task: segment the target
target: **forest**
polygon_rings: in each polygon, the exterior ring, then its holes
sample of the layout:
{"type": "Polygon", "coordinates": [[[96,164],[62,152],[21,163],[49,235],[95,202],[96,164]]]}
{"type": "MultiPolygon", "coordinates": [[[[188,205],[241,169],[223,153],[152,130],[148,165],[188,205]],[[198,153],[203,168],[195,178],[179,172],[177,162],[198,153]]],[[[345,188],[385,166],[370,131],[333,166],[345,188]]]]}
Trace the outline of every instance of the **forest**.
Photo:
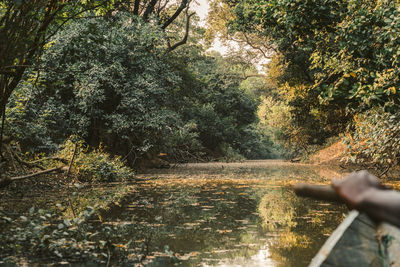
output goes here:
{"type": "MultiPolygon", "coordinates": [[[[339,142],[343,147],[339,165],[352,164],[358,168],[369,169],[383,177],[399,167],[400,158],[400,1],[382,0],[207,0],[208,14],[204,20],[198,13],[202,1],[184,0],[0,0],[0,193],[2,200],[0,207],[0,264],[6,259],[20,265],[22,255],[35,262],[54,262],[54,258],[72,262],[93,262],[107,265],[128,263],[143,264],[156,254],[149,253],[149,242],[130,247],[133,241],[119,241],[122,229],[98,226],[98,218],[110,216],[108,210],[122,203],[138,189],[148,169],[169,169],[193,163],[243,162],[249,160],[281,159],[308,162],[314,153],[339,142]],[[46,192],[68,191],[57,206],[33,204],[23,195],[46,197],[46,192]],[[110,193],[94,187],[122,185],[110,193]],[[216,40],[228,51],[223,53],[214,47],[216,40]],[[23,203],[15,209],[11,207],[20,195],[23,203]]],[[[169,245],[162,256],[180,262],[184,257],[172,255],[169,245]]],[[[248,201],[264,205],[261,209],[266,214],[265,205],[254,200],[262,193],[254,193],[248,201]]],[[[130,231],[132,235],[143,230],[136,224],[130,231]]],[[[304,249],[294,241],[298,249],[304,249]]]]}

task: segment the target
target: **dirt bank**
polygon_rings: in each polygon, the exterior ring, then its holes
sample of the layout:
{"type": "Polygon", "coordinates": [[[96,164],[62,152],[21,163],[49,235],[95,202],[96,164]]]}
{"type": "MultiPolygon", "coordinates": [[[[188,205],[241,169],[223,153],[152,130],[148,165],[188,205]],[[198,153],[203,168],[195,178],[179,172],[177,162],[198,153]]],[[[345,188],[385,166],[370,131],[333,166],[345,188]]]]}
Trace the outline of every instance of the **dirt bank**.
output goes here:
{"type": "Polygon", "coordinates": [[[339,141],[319,151],[310,158],[310,163],[313,164],[322,165],[341,166],[343,165],[343,161],[342,163],[341,160],[344,154],[346,149],[346,145],[345,145],[340,141],[339,141]]]}

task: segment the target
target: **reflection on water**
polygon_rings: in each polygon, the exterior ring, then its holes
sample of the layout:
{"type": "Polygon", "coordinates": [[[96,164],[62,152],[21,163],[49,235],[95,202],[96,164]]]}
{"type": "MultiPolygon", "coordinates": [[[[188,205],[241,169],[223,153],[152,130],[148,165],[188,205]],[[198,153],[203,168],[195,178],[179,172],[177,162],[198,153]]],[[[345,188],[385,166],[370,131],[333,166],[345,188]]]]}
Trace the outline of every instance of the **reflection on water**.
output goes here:
{"type": "Polygon", "coordinates": [[[104,216],[107,224],[125,226],[125,234],[120,237],[121,243],[128,242],[134,243],[143,255],[142,263],[148,266],[306,266],[318,249],[342,220],[345,209],[338,205],[298,198],[293,194],[288,185],[298,182],[326,183],[331,179],[320,175],[333,176],[338,175],[331,170],[304,165],[299,165],[270,161],[252,161],[243,163],[191,164],[168,170],[156,170],[140,175],[141,181],[137,186],[136,191],[125,198],[121,208],[114,209],[104,216]]]}

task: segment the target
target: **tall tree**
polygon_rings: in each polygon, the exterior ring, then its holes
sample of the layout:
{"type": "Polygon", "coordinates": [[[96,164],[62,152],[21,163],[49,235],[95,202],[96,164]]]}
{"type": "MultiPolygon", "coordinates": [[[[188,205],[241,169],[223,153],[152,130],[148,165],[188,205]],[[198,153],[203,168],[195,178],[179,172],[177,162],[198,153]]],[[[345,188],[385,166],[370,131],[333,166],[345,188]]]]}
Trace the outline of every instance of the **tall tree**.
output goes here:
{"type": "Polygon", "coordinates": [[[5,108],[12,93],[22,78],[26,69],[32,66],[33,63],[40,58],[40,52],[46,44],[50,37],[69,20],[78,16],[88,10],[104,5],[107,1],[51,0],[4,0],[0,2],[0,103],[0,111],[2,115],[2,127],[0,137],[0,150],[2,139],[5,116],[5,108]]]}
{"type": "Polygon", "coordinates": [[[100,0],[3,0],[0,3],[0,107],[0,112],[2,119],[0,138],[0,151],[2,140],[5,116],[5,109],[11,95],[21,80],[27,68],[32,67],[34,63],[40,61],[41,52],[51,37],[70,20],[87,14],[87,11],[94,10],[99,14],[113,15],[115,11],[128,11],[143,18],[142,19],[147,22],[154,19],[164,31],[183,12],[187,18],[186,33],[182,40],[174,44],[168,44],[167,53],[186,43],[189,32],[189,21],[192,15],[189,11],[190,0],[173,1],[167,0],[159,0],[143,1],[139,0],[131,1],[100,0]]]}

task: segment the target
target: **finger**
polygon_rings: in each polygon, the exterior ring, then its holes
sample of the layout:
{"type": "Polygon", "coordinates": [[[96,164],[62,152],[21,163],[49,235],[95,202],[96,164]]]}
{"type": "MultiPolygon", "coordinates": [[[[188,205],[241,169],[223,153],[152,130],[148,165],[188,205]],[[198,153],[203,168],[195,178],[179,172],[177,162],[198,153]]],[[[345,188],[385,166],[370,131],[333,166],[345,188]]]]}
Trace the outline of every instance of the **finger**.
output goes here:
{"type": "Polygon", "coordinates": [[[331,181],[331,186],[336,189],[340,186],[341,181],[335,178],[334,177],[331,181]]]}

